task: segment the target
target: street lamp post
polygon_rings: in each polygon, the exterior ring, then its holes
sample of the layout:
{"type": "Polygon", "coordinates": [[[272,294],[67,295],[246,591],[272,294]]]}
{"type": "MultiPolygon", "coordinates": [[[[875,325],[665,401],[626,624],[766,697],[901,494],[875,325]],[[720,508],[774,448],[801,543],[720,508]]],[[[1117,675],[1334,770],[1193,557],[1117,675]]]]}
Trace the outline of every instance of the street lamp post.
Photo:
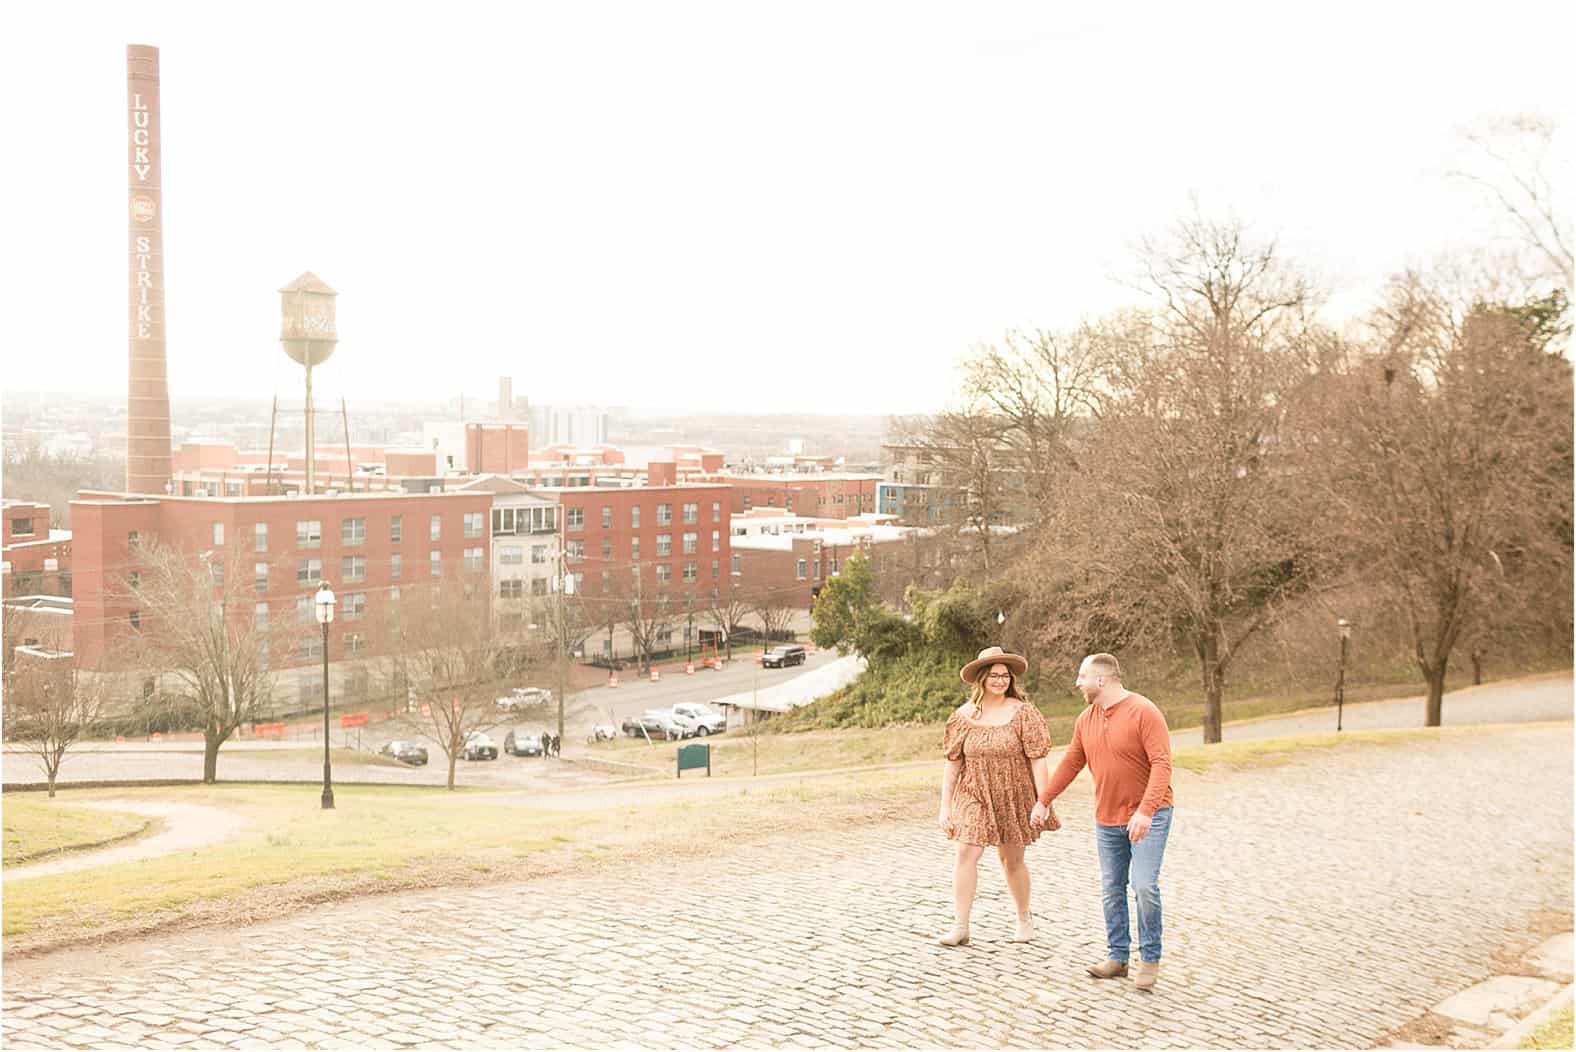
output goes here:
{"type": "Polygon", "coordinates": [[[692,642],[694,629],[693,610],[694,596],[692,592],[686,595],[686,608],[687,620],[685,641],[686,645],[686,666],[692,661],[692,642]]]}
{"type": "Polygon", "coordinates": [[[1337,621],[1340,638],[1338,673],[1335,690],[1335,697],[1337,708],[1337,732],[1342,731],[1344,695],[1344,677],[1351,631],[1351,623],[1343,618],[1337,621]]]}
{"type": "Polygon", "coordinates": [[[322,627],[323,644],[324,738],[323,785],[321,803],[322,809],[334,809],[329,746],[329,695],[328,644],[329,626],[334,618],[336,598],[326,581],[321,584],[315,596],[314,605],[317,620],[322,627]]]}

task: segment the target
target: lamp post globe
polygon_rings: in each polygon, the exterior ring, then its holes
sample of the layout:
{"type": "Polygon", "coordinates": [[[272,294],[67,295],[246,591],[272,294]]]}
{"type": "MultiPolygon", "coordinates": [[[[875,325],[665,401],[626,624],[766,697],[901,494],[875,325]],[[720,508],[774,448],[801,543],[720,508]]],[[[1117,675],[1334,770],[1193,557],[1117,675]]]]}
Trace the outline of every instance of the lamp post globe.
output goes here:
{"type": "Polygon", "coordinates": [[[325,580],[314,597],[314,609],[317,621],[322,627],[323,677],[323,738],[324,744],[322,809],[334,809],[329,746],[329,701],[328,642],[329,626],[334,620],[336,597],[325,580]]]}

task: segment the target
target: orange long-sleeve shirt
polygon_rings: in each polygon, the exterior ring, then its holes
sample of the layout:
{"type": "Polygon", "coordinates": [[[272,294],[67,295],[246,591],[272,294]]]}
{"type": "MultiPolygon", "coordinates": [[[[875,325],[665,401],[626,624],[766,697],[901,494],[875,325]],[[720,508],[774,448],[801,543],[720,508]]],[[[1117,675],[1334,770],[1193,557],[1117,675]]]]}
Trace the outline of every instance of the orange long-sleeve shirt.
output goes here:
{"type": "Polygon", "coordinates": [[[1087,763],[1094,781],[1096,822],[1103,825],[1126,825],[1136,810],[1153,816],[1157,809],[1172,805],[1169,731],[1163,714],[1148,698],[1130,692],[1106,711],[1092,703],[1076,719],[1070,744],[1040,798],[1046,804],[1062,793],[1087,763]]]}

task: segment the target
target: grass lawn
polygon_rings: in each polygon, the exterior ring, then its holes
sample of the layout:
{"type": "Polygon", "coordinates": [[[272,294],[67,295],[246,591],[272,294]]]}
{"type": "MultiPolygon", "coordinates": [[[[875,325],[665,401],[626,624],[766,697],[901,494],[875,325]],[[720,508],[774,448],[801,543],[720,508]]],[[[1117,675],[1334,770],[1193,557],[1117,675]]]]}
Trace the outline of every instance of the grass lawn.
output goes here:
{"type": "MultiPolygon", "coordinates": [[[[3,864],[8,867],[59,853],[93,847],[138,835],[150,829],[159,820],[132,813],[72,807],[64,796],[50,800],[43,794],[19,794],[7,794],[3,802],[4,847],[3,864]]],[[[74,802],[84,798],[72,794],[69,799],[74,802]]]]}
{"type": "Polygon", "coordinates": [[[1573,1006],[1568,1006],[1554,1015],[1518,1046],[1522,1049],[1571,1049],[1573,1045],[1573,1006]]]}

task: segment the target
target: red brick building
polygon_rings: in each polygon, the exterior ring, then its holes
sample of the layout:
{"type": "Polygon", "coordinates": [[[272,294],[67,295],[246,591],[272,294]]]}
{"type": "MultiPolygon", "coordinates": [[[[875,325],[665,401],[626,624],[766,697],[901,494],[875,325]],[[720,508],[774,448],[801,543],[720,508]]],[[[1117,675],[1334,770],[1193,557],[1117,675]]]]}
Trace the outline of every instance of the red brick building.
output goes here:
{"type": "Polygon", "coordinates": [[[732,491],[732,510],[735,515],[761,508],[781,508],[791,514],[820,518],[843,519],[877,512],[877,488],[882,479],[879,475],[832,474],[782,475],[723,475],[709,476],[706,481],[728,485],[732,491]]]}
{"type": "Polygon", "coordinates": [[[0,557],[3,561],[0,591],[7,598],[18,595],[71,595],[72,532],[50,529],[50,509],[48,505],[22,501],[0,500],[0,557]]]}
{"type": "Polygon", "coordinates": [[[680,484],[671,486],[623,488],[573,487],[543,491],[556,494],[562,508],[560,522],[567,570],[579,576],[579,593],[589,601],[628,602],[631,596],[667,596],[680,603],[693,594],[697,604],[710,601],[714,590],[720,592],[727,580],[731,555],[729,491],[724,485],[680,484]]]}
{"type": "Polygon", "coordinates": [[[76,653],[79,666],[93,666],[140,615],[125,596],[124,581],[136,571],[138,549],[152,540],[194,554],[209,551],[231,553],[252,571],[254,617],[295,618],[322,581],[327,581],[339,598],[338,613],[330,631],[329,656],[333,661],[376,656],[380,642],[366,629],[384,604],[397,599],[399,588],[474,573],[485,583],[489,566],[491,493],[426,494],[362,493],[309,497],[187,498],[84,492],[72,502],[76,653]]]}
{"type": "Polygon", "coordinates": [[[466,423],[465,428],[465,463],[468,471],[473,474],[494,473],[505,475],[517,470],[524,471],[529,465],[529,430],[525,425],[509,423],[466,423]]]}

